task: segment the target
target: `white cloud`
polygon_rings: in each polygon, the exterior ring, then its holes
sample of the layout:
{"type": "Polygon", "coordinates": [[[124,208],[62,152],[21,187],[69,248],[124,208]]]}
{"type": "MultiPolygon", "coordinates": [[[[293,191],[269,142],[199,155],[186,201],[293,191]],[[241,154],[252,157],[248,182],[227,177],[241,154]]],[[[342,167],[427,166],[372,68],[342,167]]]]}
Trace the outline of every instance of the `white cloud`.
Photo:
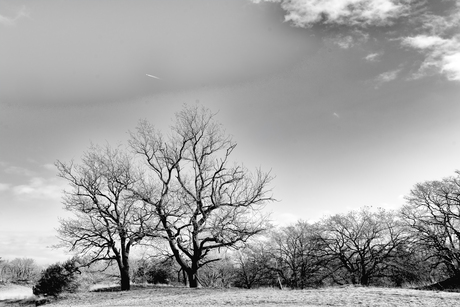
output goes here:
{"type": "Polygon", "coordinates": [[[408,37],[404,38],[402,42],[404,46],[405,45],[410,46],[417,49],[424,49],[431,48],[443,45],[445,45],[449,41],[437,36],[419,35],[418,36],[412,37],[408,37]]]}
{"type": "MultiPolygon", "coordinates": [[[[394,19],[406,15],[409,9],[408,1],[392,0],[288,0],[266,0],[266,2],[278,2],[286,12],[285,21],[289,22],[298,27],[310,27],[317,23],[365,27],[370,26],[379,26],[392,24],[394,19]]],[[[262,1],[253,1],[257,3],[262,1]]]]}
{"type": "Polygon", "coordinates": [[[396,79],[401,70],[402,69],[395,69],[397,70],[393,70],[385,72],[379,75],[376,79],[376,81],[380,84],[384,83],[389,82],[396,79]]]}
{"type": "Polygon", "coordinates": [[[12,26],[16,25],[17,21],[21,18],[26,17],[30,17],[30,13],[29,12],[26,8],[27,7],[23,6],[17,12],[13,14],[15,16],[9,17],[4,15],[0,15],[0,25],[8,26],[12,26]]]}
{"type": "Polygon", "coordinates": [[[336,44],[343,49],[347,49],[353,46],[354,45],[354,41],[352,37],[350,36],[344,36],[346,37],[341,37],[336,39],[335,41],[335,45],[336,44]]]}
{"type": "Polygon", "coordinates": [[[460,35],[454,36],[450,38],[445,38],[438,36],[418,35],[411,37],[407,37],[402,40],[402,45],[412,48],[425,55],[425,59],[418,70],[416,74],[414,74],[414,78],[419,78],[432,73],[441,73],[445,74],[448,80],[455,81],[460,81],[460,35]]]}
{"type": "Polygon", "coordinates": [[[55,179],[47,179],[39,177],[35,177],[30,180],[28,184],[18,185],[13,187],[12,190],[14,194],[20,197],[26,198],[39,199],[60,199],[62,195],[63,186],[58,183],[55,179]]]}
{"type": "MultiPolygon", "coordinates": [[[[444,74],[449,81],[460,81],[460,6],[457,0],[447,0],[430,3],[425,0],[252,0],[256,3],[265,2],[278,3],[285,12],[285,21],[297,27],[310,28],[318,24],[328,25],[327,29],[333,29],[328,33],[335,33],[325,40],[330,41],[342,48],[347,49],[367,41],[370,34],[379,32],[384,36],[372,37],[373,41],[401,41],[401,46],[406,47],[425,56],[417,72],[413,75],[414,79],[433,74],[444,74]],[[360,40],[354,35],[359,32],[364,39],[360,40]],[[385,26],[397,24],[397,29],[385,26]],[[376,27],[381,29],[374,31],[376,27]],[[337,36],[337,30],[341,33],[337,36]]],[[[365,57],[366,62],[378,61],[381,54],[373,53],[365,57]]],[[[382,75],[379,80],[386,82],[392,79],[392,75],[382,75]]]]}
{"type": "Polygon", "coordinates": [[[383,53],[370,53],[372,54],[368,54],[365,58],[366,61],[373,62],[379,61],[379,60],[383,53]]]}
{"type": "Polygon", "coordinates": [[[445,55],[443,59],[443,63],[441,71],[442,72],[446,74],[449,80],[453,80],[460,81],[460,50],[459,52],[449,55],[445,55]]]}

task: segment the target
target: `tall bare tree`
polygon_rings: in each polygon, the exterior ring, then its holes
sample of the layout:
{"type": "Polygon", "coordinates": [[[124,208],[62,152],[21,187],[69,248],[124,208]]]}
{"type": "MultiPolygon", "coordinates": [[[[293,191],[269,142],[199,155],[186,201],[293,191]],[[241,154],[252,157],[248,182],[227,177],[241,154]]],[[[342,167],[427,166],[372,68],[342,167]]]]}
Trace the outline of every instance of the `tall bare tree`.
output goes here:
{"type": "Polygon", "coordinates": [[[130,290],[129,257],[131,248],[142,240],[147,232],[151,232],[149,224],[152,220],[152,213],[146,209],[144,203],[134,198],[132,191],[139,177],[129,156],[118,148],[102,147],[93,146],[89,151],[84,154],[80,164],[56,162],[59,172],[59,176],[67,180],[70,186],[70,190],[66,191],[63,202],[67,211],[72,212],[75,218],[61,219],[58,231],[59,237],[63,245],[85,256],[89,260],[88,265],[97,261],[117,262],[119,270],[122,290],[130,290]]]}
{"type": "Polygon", "coordinates": [[[440,270],[445,270],[450,276],[460,276],[460,171],[457,171],[455,176],[445,178],[439,181],[428,181],[421,183],[415,185],[406,199],[408,203],[402,208],[402,213],[407,224],[412,230],[412,234],[415,239],[417,244],[425,253],[425,258],[431,262],[433,267],[440,270]]]}
{"type": "Polygon", "coordinates": [[[227,247],[235,247],[265,229],[266,218],[260,214],[261,207],[267,202],[272,200],[268,188],[271,178],[269,174],[258,170],[254,173],[249,172],[244,166],[230,163],[230,157],[237,145],[226,135],[221,126],[215,122],[213,114],[207,109],[196,107],[185,107],[176,116],[176,121],[169,136],[165,137],[145,121],[140,123],[136,132],[132,133],[131,144],[136,153],[140,155],[145,162],[150,172],[138,186],[138,194],[143,201],[150,204],[161,223],[162,231],[177,262],[187,274],[190,287],[198,287],[197,271],[206,264],[219,260],[211,256],[210,251],[227,247]]]}

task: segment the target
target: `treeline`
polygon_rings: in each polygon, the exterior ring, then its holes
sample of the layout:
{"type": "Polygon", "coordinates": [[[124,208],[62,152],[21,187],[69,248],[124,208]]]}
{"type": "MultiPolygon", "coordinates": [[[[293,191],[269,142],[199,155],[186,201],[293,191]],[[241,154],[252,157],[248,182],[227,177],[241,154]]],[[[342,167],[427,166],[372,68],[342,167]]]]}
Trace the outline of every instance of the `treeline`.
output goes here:
{"type": "MultiPolygon", "coordinates": [[[[255,240],[246,243],[245,247],[237,250],[229,250],[223,254],[214,256],[222,260],[203,267],[199,272],[198,279],[202,286],[234,286],[248,288],[267,286],[298,288],[316,287],[332,285],[359,284],[365,286],[419,286],[459,277],[460,273],[460,172],[456,171],[456,175],[439,181],[429,181],[415,185],[406,198],[406,202],[400,210],[386,210],[378,208],[365,207],[355,211],[328,216],[314,223],[300,221],[290,226],[273,228],[255,240]]],[[[181,281],[181,276],[171,263],[164,265],[168,261],[166,257],[163,262],[143,262],[135,264],[143,271],[150,266],[150,277],[160,270],[164,281],[169,280],[181,281]]],[[[133,272],[135,281],[140,279],[138,272],[133,272]]],[[[155,282],[154,278],[150,278],[149,282],[155,282]]]]}
{"type": "Polygon", "coordinates": [[[26,284],[35,282],[38,278],[42,269],[39,265],[37,265],[33,259],[27,258],[16,258],[12,260],[5,260],[0,258],[0,283],[6,284],[7,283],[22,283],[26,284]]]}
{"type": "Polygon", "coordinates": [[[59,176],[68,182],[69,186],[63,197],[64,208],[73,214],[72,218],[60,220],[58,235],[62,245],[84,260],[82,266],[89,266],[99,262],[116,265],[122,290],[129,290],[131,281],[141,278],[153,282],[181,280],[190,287],[222,285],[231,285],[249,288],[264,285],[297,288],[335,284],[387,285],[399,286],[409,283],[431,282],[460,275],[460,176],[417,184],[407,197],[407,204],[398,212],[367,208],[327,217],[315,223],[299,222],[291,226],[272,229],[263,210],[264,205],[274,199],[271,194],[271,174],[258,169],[252,172],[230,158],[237,145],[215,119],[215,114],[204,108],[187,106],[177,113],[170,131],[162,132],[146,121],[141,121],[135,131],[130,132],[127,146],[93,146],[84,154],[79,162],[56,162],[59,176]],[[169,266],[146,262],[133,272],[132,249],[139,245],[149,245],[166,256],[156,261],[162,263],[168,261],[174,264],[169,266]],[[221,252],[229,250],[225,257],[221,252]]]}
{"type": "MultiPolygon", "coordinates": [[[[300,288],[350,284],[381,286],[417,286],[429,284],[460,276],[460,171],[456,175],[437,181],[428,181],[415,185],[406,198],[406,203],[398,210],[385,210],[381,208],[365,207],[355,211],[328,216],[314,223],[309,223],[301,220],[289,226],[273,228],[257,239],[246,243],[244,248],[228,251],[213,257],[222,259],[205,266],[199,271],[198,278],[201,285],[223,287],[233,286],[249,288],[264,286],[300,288]]],[[[180,270],[169,257],[153,261],[137,261],[133,273],[134,280],[138,282],[184,282],[180,270]]]]}

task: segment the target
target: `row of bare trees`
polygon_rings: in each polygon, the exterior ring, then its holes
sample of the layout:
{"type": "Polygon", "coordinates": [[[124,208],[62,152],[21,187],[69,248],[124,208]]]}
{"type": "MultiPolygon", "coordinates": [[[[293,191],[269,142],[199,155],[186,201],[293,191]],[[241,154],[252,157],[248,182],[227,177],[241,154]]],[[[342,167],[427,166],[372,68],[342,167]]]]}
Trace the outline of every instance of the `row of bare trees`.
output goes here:
{"type": "Polygon", "coordinates": [[[302,288],[327,284],[393,285],[432,283],[460,277],[460,171],[456,175],[437,181],[429,181],[416,184],[406,198],[406,203],[400,210],[389,211],[367,207],[346,213],[333,215],[314,223],[300,221],[293,225],[273,230],[264,241],[254,244],[243,251],[244,257],[239,257],[239,270],[243,275],[244,287],[249,288],[258,284],[267,284],[267,278],[273,284],[276,277],[281,278],[283,284],[293,288],[302,288]]]}
{"type": "Polygon", "coordinates": [[[41,268],[37,265],[33,259],[27,258],[16,258],[12,260],[2,260],[0,257],[0,283],[7,283],[11,282],[16,283],[32,283],[38,278],[41,268]]]}
{"type": "Polygon", "coordinates": [[[250,238],[267,229],[267,218],[259,211],[265,203],[272,200],[269,188],[271,176],[259,170],[250,173],[245,167],[230,160],[236,145],[214,119],[214,115],[209,110],[197,107],[185,107],[176,116],[176,120],[171,130],[167,134],[159,131],[146,121],[141,121],[135,132],[132,132],[128,148],[119,148],[93,146],[83,156],[79,163],[56,162],[60,177],[68,181],[70,188],[65,192],[64,203],[66,209],[74,214],[74,218],[61,220],[58,232],[62,245],[88,259],[88,264],[99,261],[116,262],[119,269],[122,290],[130,290],[130,252],[134,246],[140,244],[167,245],[170,253],[186,275],[190,287],[198,287],[198,270],[220,259],[213,251],[231,247],[239,247],[250,238]]]}
{"type": "Polygon", "coordinates": [[[460,173],[446,179],[417,184],[407,197],[407,204],[398,212],[367,208],[327,217],[316,223],[299,222],[290,226],[269,230],[268,220],[261,210],[264,204],[272,200],[269,187],[272,176],[259,170],[251,173],[242,165],[230,160],[236,144],[225,132],[209,110],[197,107],[186,107],[176,115],[176,120],[169,133],[162,133],[143,120],[131,134],[127,147],[92,146],[83,156],[80,162],[56,162],[59,173],[70,185],[64,196],[64,207],[74,214],[74,218],[61,220],[58,232],[62,245],[88,259],[87,265],[100,261],[115,262],[119,270],[122,290],[130,290],[130,254],[133,247],[140,244],[165,247],[169,257],[175,260],[190,287],[215,284],[218,278],[223,285],[228,283],[227,275],[231,271],[238,285],[249,288],[259,284],[284,285],[295,288],[332,283],[375,284],[395,284],[435,280],[460,275],[460,173]],[[231,266],[227,258],[225,269],[217,263],[223,258],[219,252],[233,247],[231,266]],[[256,243],[246,244],[259,233],[265,237],[256,243]]]}

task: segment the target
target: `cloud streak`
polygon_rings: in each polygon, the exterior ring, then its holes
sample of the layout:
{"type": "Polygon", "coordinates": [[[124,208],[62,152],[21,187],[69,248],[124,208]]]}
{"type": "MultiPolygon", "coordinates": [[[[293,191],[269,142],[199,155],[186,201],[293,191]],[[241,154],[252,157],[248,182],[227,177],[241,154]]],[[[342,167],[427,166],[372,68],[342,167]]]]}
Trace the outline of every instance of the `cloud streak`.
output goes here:
{"type": "Polygon", "coordinates": [[[14,26],[16,25],[18,20],[24,17],[30,18],[30,14],[28,11],[25,6],[22,6],[14,15],[14,17],[10,17],[3,15],[0,14],[0,25],[7,26],[14,26]]]}
{"type": "Polygon", "coordinates": [[[27,184],[17,185],[11,188],[11,189],[15,195],[21,198],[30,199],[50,199],[59,200],[62,196],[63,186],[60,185],[53,180],[40,177],[31,178],[27,184]]]}
{"type": "Polygon", "coordinates": [[[376,81],[377,83],[376,88],[380,87],[382,84],[387,83],[396,79],[398,76],[401,70],[402,69],[395,69],[397,70],[393,70],[385,72],[376,77],[376,81]]]}
{"type": "Polygon", "coordinates": [[[368,54],[364,59],[369,62],[375,62],[379,61],[382,55],[382,53],[370,53],[372,54],[368,54]]]}

